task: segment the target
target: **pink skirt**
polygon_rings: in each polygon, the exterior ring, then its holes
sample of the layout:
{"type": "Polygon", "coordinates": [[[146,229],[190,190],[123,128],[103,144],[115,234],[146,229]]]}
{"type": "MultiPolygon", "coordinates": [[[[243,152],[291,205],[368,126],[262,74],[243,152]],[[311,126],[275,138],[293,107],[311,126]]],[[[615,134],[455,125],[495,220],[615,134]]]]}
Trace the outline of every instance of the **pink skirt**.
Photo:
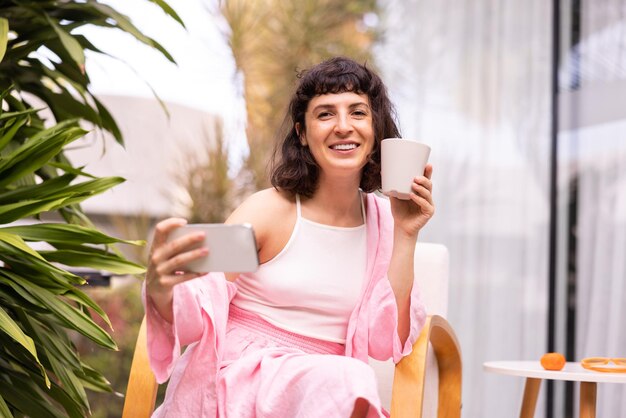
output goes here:
{"type": "Polygon", "coordinates": [[[217,379],[217,392],[219,417],[267,417],[348,418],[353,411],[356,399],[363,398],[370,403],[368,418],[387,416],[381,409],[375,374],[369,365],[359,360],[344,356],[345,349],[344,345],[303,336],[277,328],[257,315],[231,305],[226,335],[226,342],[217,379]]]}

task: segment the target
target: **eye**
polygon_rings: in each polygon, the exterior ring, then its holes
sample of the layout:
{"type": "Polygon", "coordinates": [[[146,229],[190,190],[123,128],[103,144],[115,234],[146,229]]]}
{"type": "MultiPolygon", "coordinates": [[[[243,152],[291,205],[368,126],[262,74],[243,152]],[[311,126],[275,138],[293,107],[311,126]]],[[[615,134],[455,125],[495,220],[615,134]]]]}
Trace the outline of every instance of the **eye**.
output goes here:
{"type": "Polygon", "coordinates": [[[316,116],[320,119],[324,119],[328,118],[332,116],[332,113],[327,111],[322,111],[324,112],[321,112],[316,116]]]}
{"type": "Polygon", "coordinates": [[[360,109],[355,109],[352,114],[355,116],[360,117],[365,117],[369,114],[364,110],[360,109]]]}

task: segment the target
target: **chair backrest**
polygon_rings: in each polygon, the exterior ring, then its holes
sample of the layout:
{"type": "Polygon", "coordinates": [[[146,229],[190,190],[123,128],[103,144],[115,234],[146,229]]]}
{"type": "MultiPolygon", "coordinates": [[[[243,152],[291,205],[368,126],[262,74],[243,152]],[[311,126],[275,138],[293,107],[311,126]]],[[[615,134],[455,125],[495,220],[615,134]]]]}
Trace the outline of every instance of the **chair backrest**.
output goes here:
{"type": "MultiPolygon", "coordinates": [[[[428,315],[436,314],[445,317],[447,312],[448,301],[449,255],[447,248],[442,244],[424,243],[417,243],[414,259],[415,283],[418,287],[428,315]]],[[[428,351],[427,358],[427,375],[424,399],[423,417],[428,418],[437,416],[438,383],[437,362],[432,350],[428,351]]],[[[385,409],[390,410],[395,366],[392,360],[381,362],[370,358],[370,364],[376,372],[382,405],[385,409]]]]}
{"type": "Polygon", "coordinates": [[[149,418],[154,410],[158,386],[154,375],[150,367],[147,348],[147,333],[146,318],[144,317],[142,321],[137,339],[130,371],[123,410],[122,418],[149,418]]]}

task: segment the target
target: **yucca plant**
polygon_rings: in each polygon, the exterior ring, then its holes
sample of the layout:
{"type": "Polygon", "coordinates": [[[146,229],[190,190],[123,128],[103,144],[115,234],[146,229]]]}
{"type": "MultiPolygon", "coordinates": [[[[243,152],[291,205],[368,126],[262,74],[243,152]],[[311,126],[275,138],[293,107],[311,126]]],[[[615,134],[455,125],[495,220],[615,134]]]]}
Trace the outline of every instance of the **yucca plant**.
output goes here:
{"type": "MultiPolygon", "coordinates": [[[[70,164],[63,154],[64,147],[86,134],[82,121],[108,131],[121,143],[122,135],[109,113],[89,91],[89,79],[85,69],[85,50],[99,51],[83,36],[72,33],[78,27],[89,24],[124,30],[173,61],[171,56],[156,42],[139,32],[128,19],[110,7],[94,0],[78,1],[46,1],[0,0],[0,399],[0,417],[84,417],[91,414],[85,390],[112,391],[102,374],[82,362],[70,337],[73,332],[82,334],[102,347],[115,350],[117,345],[108,334],[92,320],[91,315],[97,315],[110,325],[106,313],[79,288],[86,282],[82,277],[67,270],[67,266],[106,270],[116,274],[140,274],[144,268],[123,258],[113,245],[119,243],[138,245],[143,242],[117,239],[99,232],[80,209],[80,202],[123,182],[119,177],[97,178],[70,164]],[[41,216],[47,213],[58,213],[58,221],[53,223],[40,222],[41,216]],[[46,121],[35,106],[47,107],[54,116],[46,121]],[[46,249],[35,250],[33,243],[46,243],[46,249]]],[[[156,4],[176,20],[181,20],[163,0],[153,0],[156,4]]]]}
{"type": "MultiPolygon", "coordinates": [[[[102,375],[81,362],[66,329],[79,332],[105,348],[116,349],[115,341],[90,318],[90,309],[108,322],[107,315],[78,288],[86,280],[52,263],[106,270],[121,274],[141,273],[143,268],[108,250],[105,246],[116,242],[139,243],[115,239],[82,225],[56,223],[37,223],[30,225],[0,227],[0,297],[0,410],[3,416],[25,414],[32,417],[64,416],[85,417],[89,412],[85,389],[110,390],[102,375]],[[47,242],[51,250],[34,251],[26,242],[47,242]]],[[[33,111],[1,112],[0,177],[0,224],[4,225],[48,211],[63,210],[76,211],[78,203],[121,182],[120,178],[95,178],[75,183],[81,172],[68,166],[59,176],[30,184],[24,180],[49,164],[65,145],[81,137],[85,132],[73,121],[65,121],[51,128],[39,130],[17,146],[9,147],[21,130],[33,129],[28,123],[33,111]]]]}
{"type": "Polygon", "coordinates": [[[276,134],[279,130],[299,71],[330,57],[338,55],[345,55],[363,62],[371,59],[371,48],[378,34],[374,29],[365,27],[362,17],[369,13],[379,13],[376,0],[270,0],[260,1],[238,0],[220,0],[220,11],[229,25],[228,39],[238,69],[243,73],[247,115],[247,138],[250,149],[245,165],[252,183],[250,187],[254,190],[268,187],[266,168],[270,159],[276,134]]]}
{"type": "Polygon", "coordinates": [[[236,195],[236,183],[231,177],[228,151],[228,147],[223,131],[221,120],[217,118],[212,131],[206,130],[203,139],[203,148],[201,152],[196,149],[189,148],[182,153],[184,160],[180,165],[181,170],[174,175],[180,190],[175,190],[172,194],[172,200],[185,209],[185,215],[190,223],[197,223],[224,222],[238,202],[240,196],[236,195]]]}

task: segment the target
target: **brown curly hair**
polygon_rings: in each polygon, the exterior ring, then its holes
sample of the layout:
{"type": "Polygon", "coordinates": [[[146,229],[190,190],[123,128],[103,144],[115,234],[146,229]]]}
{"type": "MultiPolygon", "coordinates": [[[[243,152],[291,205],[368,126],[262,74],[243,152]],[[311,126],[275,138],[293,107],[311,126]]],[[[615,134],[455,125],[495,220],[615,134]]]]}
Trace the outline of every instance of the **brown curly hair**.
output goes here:
{"type": "Polygon", "coordinates": [[[289,131],[275,146],[270,175],[271,183],[275,188],[308,197],[312,196],[317,188],[319,173],[319,166],[310,152],[309,148],[301,144],[296,127],[296,123],[306,133],[305,115],[309,102],[316,96],[330,93],[335,94],[346,92],[368,95],[373,117],[374,144],[373,149],[362,172],[360,187],[364,192],[371,192],[381,188],[380,164],[380,143],[384,138],[401,136],[395,121],[395,111],[388,97],[387,90],[380,77],[367,67],[345,57],[334,57],[298,74],[299,82],[290,103],[284,124],[289,131]]]}

